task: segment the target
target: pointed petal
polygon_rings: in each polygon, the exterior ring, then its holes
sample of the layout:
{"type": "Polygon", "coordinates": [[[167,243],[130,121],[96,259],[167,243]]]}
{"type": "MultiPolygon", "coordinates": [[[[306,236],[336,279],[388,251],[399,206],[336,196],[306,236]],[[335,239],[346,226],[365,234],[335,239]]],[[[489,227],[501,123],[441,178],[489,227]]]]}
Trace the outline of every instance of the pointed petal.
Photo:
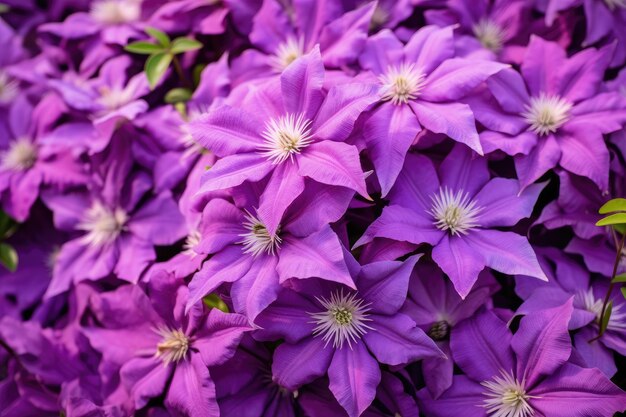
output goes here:
{"type": "Polygon", "coordinates": [[[293,202],[305,189],[304,179],[298,172],[297,166],[291,161],[287,160],[275,169],[259,200],[259,207],[257,211],[259,218],[265,225],[268,232],[273,235],[283,220],[283,215],[287,209],[293,202]]]}
{"type": "Polygon", "coordinates": [[[526,110],[525,106],[529,103],[530,99],[525,83],[520,74],[513,69],[506,69],[499,72],[487,80],[487,85],[494,97],[500,105],[502,109],[509,113],[518,114],[524,113],[526,110]]]}
{"type": "Polygon", "coordinates": [[[294,344],[311,335],[315,326],[308,312],[315,311],[318,307],[307,298],[294,291],[287,289],[283,289],[275,302],[261,313],[254,323],[261,328],[255,331],[255,338],[258,340],[274,340],[283,339],[290,344],[294,344]]]}
{"type": "Polygon", "coordinates": [[[335,350],[330,346],[324,347],[324,343],[321,337],[311,337],[302,340],[296,344],[284,343],[276,348],[273,359],[272,368],[273,380],[281,386],[294,390],[306,383],[311,382],[317,378],[325,375],[331,362],[335,350]]]}
{"type": "Polygon", "coordinates": [[[530,217],[539,195],[546,184],[533,184],[520,193],[518,180],[503,178],[494,178],[487,183],[474,198],[478,206],[482,207],[479,220],[480,226],[484,228],[489,228],[503,226],[513,226],[518,223],[521,219],[530,217]]]}
{"type": "Polygon", "coordinates": [[[234,355],[241,339],[247,331],[251,330],[246,317],[240,314],[233,314],[225,313],[217,309],[213,308],[210,312],[208,317],[204,326],[195,333],[195,339],[193,343],[193,348],[199,351],[202,361],[205,366],[212,366],[224,363],[234,355]]]}
{"type": "Polygon", "coordinates": [[[520,183],[520,187],[523,189],[534,182],[549,170],[555,167],[561,157],[561,149],[554,136],[550,135],[547,137],[541,138],[537,141],[537,145],[532,149],[528,155],[517,155],[514,160],[516,170],[520,183]]]}
{"type": "Polygon", "coordinates": [[[173,413],[193,417],[200,417],[212,415],[219,415],[219,408],[217,402],[214,384],[210,377],[208,369],[202,362],[198,355],[191,354],[189,359],[183,360],[178,363],[164,402],[166,406],[173,413]]]}
{"type": "Polygon", "coordinates": [[[231,294],[236,311],[246,314],[251,322],[254,322],[255,318],[276,299],[281,288],[278,274],[276,270],[277,260],[275,256],[267,255],[261,255],[255,259],[246,275],[234,283],[231,290],[231,294]]]}
{"type": "Polygon", "coordinates": [[[432,205],[432,201],[431,196],[439,189],[440,185],[438,176],[432,161],[428,158],[422,155],[410,153],[406,156],[404,166],[398,177],[394,186],[388,196],[390,201],[394,204],[413,209],[418,212],[422,211],[428,211],[432,205]]]}
{"type": "Polygon", "coordinates": [[[171,245],[185,236],[187,232],[186,227],[185,220],[173,198],[169,192],[160,193],[156,198],[150,200],[135,213],[127,225],[128,229],[135,235],[155,245],[171,245]]]}
{"type": "Polygon", "coordinates": [[[152,356],[148,357],[135,358],[124,364],[120,371],[120,380],[129,390],[136,409],[141,409],[153,398],[161,396],[165,390],[167,381],[172,373],[172,366],[164,366],[161,360],[152,356]]]}
{"type": "Polygon", "coordinates": [[[377,75],[383,74],[387,69],[390,64],[395,62],[401,58],[403,45],[393,33],[388,29],[384,29],[368,38],[363,51],[359,57],[359,62],[361,67],[372,72],[377,75]]]}
{"type": "Polygon", "coordinates": [[[601,133],[594,128],[589,126],[578,126],[574,131],[562,134],[560,138],[560,147],[562,152],[560,162],[561,167],[575,174],[589,178],[603,191],[608,191],[610,156],[601,133]]]}
{"type": "Polygon", "coordinates": [[[425,74],[429,74],[443,62],[447,59],[452,58],[455,54],[453,26],[442,28],[434,26],[425,26],[416,32],[407,43],[404,49],[406,61],[415,63],[416,67],[422,69],[425,74]]]}
{"type": "Polygon", "coordinates": [[[467,417],[485,417],[486,413],[484,408],[481,406],[486,398],[484,394],[484,387],[478,383],[463,375],[458,375],[454,377],[452,386],[439,398],[433,399],[427,389],[422,389],[418,394],[420,410],[429,416],[438,417],[462,416],[467,417]]]}
{"type": "Polygon", "coordinates": [[[483,270],[486,264],[485,254],[477,249],[469,243],[466,236],[451,236],[446,233],[438,244],[432,249],[432,258],[448,276],[452,282],[458,294],[463,298],[467,296],[478,278],[478,274],[483,270]]]}
{"type": "Polygon", "coordinates": [[[558,70],[566,64],[566,54],[563,48],[556,43],[547,41],[537,35],[532,35],[529,42],[523,62],[521,66],[521,73],[528,86],[531,96],[537,96],[541,93],[552,94],[558,94],[557,85],[558,70]]]}
{"type": "Polygon", "coordinates": [[[199,195],[214,191],[221,190],[237,186],[246,181],[254,182],[259,181],[265,177],[273,168],[272,164],[263,157],[255,153],[244,153],[230,156],[219,160],[203,174],[200,188],[198,192],[199,195]]]}
{"type": "Polygon", "coordinates": [[[323,100],[324,67],[318,45],[311,52],[297,59],[286,68],[281,75],[281,91],[285,109],[288,113],[296,115],[303,114],[307,120],[311,120],[317,112],[323,100]]]}

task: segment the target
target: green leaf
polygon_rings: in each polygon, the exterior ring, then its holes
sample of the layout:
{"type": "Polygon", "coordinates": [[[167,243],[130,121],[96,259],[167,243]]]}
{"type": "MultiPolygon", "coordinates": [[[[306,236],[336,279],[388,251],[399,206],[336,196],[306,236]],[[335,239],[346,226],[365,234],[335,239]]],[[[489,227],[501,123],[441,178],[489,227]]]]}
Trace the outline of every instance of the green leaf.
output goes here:
{"type": "Polygon", "coordinates": [[[206,68],[207,64],[198,64],[193,68],[192,77],[194,85],[197,86],[200,84],[202,71],[206,68]]]}
{"type": "Polygon", "coordinates": [[[622,283],[626,282],[626,273],[622,273],[614,277],[611,282],[614,283],[622,283]]]}
{"type": "Polygon", "coordinates": [[[622,234],[622,235],[626,233],[626,224],[617,224],[612,226],[618,233],[622,234]]]}
{"type": "Polygon", "coordinates": [[[126,45],[124,49],[129,52],[140,54],[144,54],[148,55],[161,52],[165,52],[163,46],[145,41],[134,42],[126,45]]]}
{"type": "Polygon", "coordinates": [[[617,213],[608,216],[600,220],[596,223],[596,226],[603,226],[619,224],[626,224],[626,213],[617,213]]]}
{"type": "Polygon", "coordinates": [[[621,287],[623,288],[620,288],[622,294],[625,299],[626,299],[626,287],[621,287]]]}
{"type": "Polygon", "coordinates": [[[626,199],[622,198],[616,198],[609,201],[602,206],[599,210],[599,214],[605,214],[613,212],[626,212],[626,199]]]}
{"type": "Polygon", "coordinates": [[[1,3],[0,4],[0,13],[4,13],[8,11],[10,10],[8,9],[10,9],[8,5],[1,3]]]}
{"type": "Polygon", "coordinates": [[[230,312],[229,311],[228,307],[224,302],[218,295],[214,294],[210,294],[203,298],[204,303],[207,307],[212,308],[216,308],[226,313],[230,312]]]}
{"type": "Polygon", "coordinates": [[[192,90],[185,88],[174,88],[168,92],[165,96],[164,101],[167,103],[173,104],[178,103],[185,102],[190,100],[192,96],[192,90]]]}
{"type": "Polygon", "coordinates": [[[612,311],[612,301],[607,304],[606,309],[602,318],[600,325],[600,333],[602,336],[606,330],[608,326],[612,311]]]}
{"type": "Polygon", "coordinates": [[[172,60],[172,55],[168,53],[159,53],[150,56],[146,62],[145,67],[145,71],[151,88],[154,89],[157,83],[161,80],[168,68],[172,60]]]}
{"type": "Polygon", "coordinates": [[[180,37],[174,40],[170,49],[172,53],[177,54],[202,48],[203,44],[196,40],[189,38],[180,37]]]}
{"type": "Polygon", "coordinates": [[[166,48],[169,47],[171,42],[169,36],[165,33],[155,28],[153,28],[149,27],[145,29],[145,32],[153,38],[157,40],[162,46],[166,48]]]}
{"type": "Polygon", "coordinates": [[[18,263],[18,257],[17,253],[14,248],[10,245],[5,243],[0,243],[0,263],[6,267],[9,271],[13,272],[16,270],[18,263]]]}
{"type": "Polygon", "coordinates": [[[0,238],[6,239],[6,238],[10,237],[17,228],[18,224],[17,222],[4,212],[0,210],[0,238]]]}

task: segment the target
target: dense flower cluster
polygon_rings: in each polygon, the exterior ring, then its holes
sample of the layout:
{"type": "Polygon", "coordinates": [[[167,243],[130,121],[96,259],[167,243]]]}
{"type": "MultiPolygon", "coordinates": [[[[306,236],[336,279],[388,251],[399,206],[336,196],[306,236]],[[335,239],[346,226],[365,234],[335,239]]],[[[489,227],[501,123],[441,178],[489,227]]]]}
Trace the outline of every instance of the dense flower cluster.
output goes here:
{"type": "Polygon", "coordinates": [[[626,0],[1,0],[0,9],[0,202],[6,215],[0,222],[0,259],[17,269],[0,273],[0,417],[168,417],[385,417],[607,417],[626,409],[626,302],[619,291],[607,292],[612,276],[626,271],[619,228],[597,227],[599,206],[626,191],[626,0]]]}

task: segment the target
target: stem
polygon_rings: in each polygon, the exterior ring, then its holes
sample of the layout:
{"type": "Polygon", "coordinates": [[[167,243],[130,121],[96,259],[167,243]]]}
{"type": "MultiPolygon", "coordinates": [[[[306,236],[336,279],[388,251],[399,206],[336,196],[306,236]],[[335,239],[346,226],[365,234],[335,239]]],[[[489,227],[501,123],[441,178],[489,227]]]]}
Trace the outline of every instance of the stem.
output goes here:
{"type": "MultiPolygon", "coordinates": [[[[616,256],[614,264],[611,278],[611,282],[607,291],[603,304],[600,316],[600,323],[604,316],[612,292],[615,285],[613,281],[617,273],[617,271],[621,257],[626,237],[626,234],[623,234],[618,244],[616,256]]],[[[598,336],[594,338],[589,341],[590,343],[600,338],[604,333],[600,327],[598,336]]]]}
{"type": "Polygon", "coordinates": [[[188,79],[185,75],[179,60],[178,59],[176,55],[173,55],[172,60],[173,65],[176,72],[184,87],[191,88],[192,86],[191,82],[188,79]]]}

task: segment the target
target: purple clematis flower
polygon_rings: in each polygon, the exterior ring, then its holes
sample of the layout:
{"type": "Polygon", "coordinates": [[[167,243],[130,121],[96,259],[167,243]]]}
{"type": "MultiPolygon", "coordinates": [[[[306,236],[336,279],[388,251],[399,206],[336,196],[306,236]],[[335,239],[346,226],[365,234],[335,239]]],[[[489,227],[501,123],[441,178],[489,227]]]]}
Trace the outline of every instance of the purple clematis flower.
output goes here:
{"type": "Polygon", "coordinates": [[[572,173],[590,178],[603,191],[608,190],[609,156],[602,134],[618,131],[626,121],[626,99],[615,92],[601,92],[600,86],[611,55],[611,48],[607,47],[601,50],[587,49],[567,59],[565,51],[558,45],[533,36],[527,49],[525,59],[521,66],[521,75],[512,69],[503,71],[486,81],[494,99],[481,96],[466,99],[472,107],[478,121],[488,129],[479,135],[485,152],[500,150],[514,157],[515,166],[523,189],[557,165],[572,173]]]}
{"type": "Polygon", "coordinates": [[[455,330],[458,323],[472,316],[483,306],[490,308],[492,303],[490,297],[499,288],[496,282],[488,271],[481,272],[477,281],[471,292],[463,300],[458,294],[449,280],[445,280],[441,270],[434,265],[420,262],[411,277],[407,300],[401,311],[410,317],[436,342],[438,347],[446,354],[447,358],[425,358],[422,362],[423,379],[433,398],[437,398],[452,385],[454,363],[452,359],[449,344],[450,336],[455,330]]]}
{"type": "Polygon", "coordinates": [[[227,314],[213,308],[207,315],[203,303],[196,304],[186,316],[183,310],[187,302],[188,290],[182,282],[161,270],[151,277],[148,295],[135,285],[126,285],[113,292],[101,294],[93,301],[93,309],[103,328],[91,327],[84,330],[92,346],[104,354],[100,372],[111,374],[111,370],[119,369],[121,383],[128,388],[136,410],[143,408],[150,399],[165,395],[165,405],[172,414],[194,417],[219,415],[214,386],[207,367],[223,363],[232,356],[243,334],[250,329],[244,316],[237,314],[227,314]]]}
{"type": "Polygon", "coordinates": [[[316,47],[312,52],[293,62],[282,75],[253,90],[235,108],[229,104],[219,106],[190,125],[190,132],[195,140],[221,158],[205,173],[199,194],[240,186],[244,181],[257,182],[269,176],[269,181],[260,202],[259,215],[271,235],[275,233],[286,208],[304,191],[305,178],[324,184],[350,188],[369,199],[357,148],[343,142],[349,135],[358,116],[373,102],[379,98],[377,86],[355,83],[333,86],[326,95],[323,90],[324,68],[319,51],[316,47]]]}
{"type": "Polygon", "coordinates": [[[521,192],[517,179],[491,178],[487,166],[487,161],[462,145],[457,144],[437,169],[427,157],[410,153],[396,183],[389,196],[391,204],[384,209],[380,217],[374,221],[355,245],[359,246],[370,242],[376,238],[385,238],[417,244],[427,243],[433,246],[432,258],[449,277],[462,299],[468,295],[479,274],[486,266],[503,273],[528,275],[544,280],[545,276],[527,239],[512,232],[502,231],[497,228],[514,226],[518,221],[530,215],[543,185],[536,184],[521,192]]]}
{"type": "Polygon", "coordinates": [[[374,262],[361,267],[352,259],[351,270],[357,290],[353,290],[341,285],[321,280],[310,280],[293,282],[292,289],[283,289],[274,303],[258,316],[257,323],[262,329],[256,332],[257,338],[268,340],[284,338],[285,342],[275,350],[272,369],[275,381],[282,386],[292,390],[328,373],[330,390],[350,417],[356,417],[362,414],[375,398],[381,375],[378,362],[394,366],[401,365],[428,357],[434,357],[443,355],[432,340],[407,316],[399,312],[405,300],[408,288],[409,277],[419,256],[415,256],[403,262],[393,261],[374,262]]]}
{"type": "MultiPolygon", "coordinates": [[[[571,240],[566,247],[564,251],[571,254],[577,254],[581,256],[588,270],[592,272],[598,273],[608,278],[612,277],[613,268],[615,260],[618,237],[609,229],[605,227],[603,234],[590,239],[582,239],[575,236],[571,240]]],[[[626,249],[624,249],[618,264],[617,275],[626,272],[626,249]]]]}
{"type": "Polygon", "coordinates": [[[290,278],[302,279],[316,277],[345,284],[350,287],[354,286],[344,258],[343,246],[329,224],[337,221],[346,210],[353,193],[347,189],[310,184],[308,190],[295,200],[280,223],[277,234],[271,235],[255,209],[255,195],[235,194],[236,200],[245,202],[243,209],[221,198],[213,198],[205,207],[200,232],[201,240],[195,248],[196,253],[213,255],[194,276],[190,284],[189,307],[224,283],[232,283],[231,294],[236,311],[244,313],[252,320],[275,299],[283,283],[290,278]]]}
{"type": "Polygon", "coordinates": [[[567,328],[572,312],[572,301],[568,300],[564,305],[529,314],[522,319],[518,331],[513,335],[504,322],[491,312],[485,311],[459,325],[451,340],[453,358],[466,375],[455,375],[452,387],[436,400],[432,399],[426,390],[420,391],[419,400],[420,408],[433,417],[448,417],[460,415],[471,417],[499,416],[528,417],[535,415],[558,417],[581,415],[592,417],[608,416],[626,408],[626,395],[599,370],[583,368],[568,362],[571,351],[571,343],[567,328]]]}
{"type": "Polygon", "coordinates": [[[570,330],[581,329],[574,335],[574,345],[587,366],[598,368],[610,378],[617,372],[612,350],[626,355],[626,304],[621,296],[614,293],[612,298],[613,304],[612,313],[606,331],[599,340],[589,342],[599,334],[600,316],[608,285],[606,280],[594,280],[589,277],[589,272],[560,251],[553,248],[544,248],[539,253],[543,269],[549,273],[549,282],[544,283],[533,280],[518,280],[515,291],[525,301],[518,309],[517,314],[527,314],[560,305],[573,296],[573,314],[568,326],[570,330]]]}
{"type": "Polygon", "coordinates": [[[507,67],[507,65],[489,61],[454,58],[455,54],[452,27],[442,28],[428,26],[416,32],[404,47],[390,30],[384,30],[369,38],[363,53],[359,59],[361,67],[369,72],[362,75],[364,79],[376,82],[384,89],[381,103],[369,114],[363,124],[363,137],[382,189],[383,197],[390,190],[403,164],[406,153],[423,127],[433,132],[445,134],[455,140],[466,144],[476,151],[482,154],[473,114],[468,105],[457,102],[490,76],[507,67]]]}
{"type": "Polygon", "coordinates": [[[55,226],[61,230],[77,232],[81,234],[64,244],[58,256],[51,284],[47,290],[47,297],[66,291],[74,283],[84,280],[97,280],[113,274],[124,280],[136,282],[147,265],[155,259],[154,245],[171,245],[186,235],[184,220],[170,193],[166,191],[154,197],[148,195],[151,185],[148,175],[141,171],[132,171],[133,160],[130,151],[130,140],[119,132],[107,150],[93,157],[94,179],[90,189],[61,193],[50,191],[42,196],[45,202],[54,213],[55,226]]]}

